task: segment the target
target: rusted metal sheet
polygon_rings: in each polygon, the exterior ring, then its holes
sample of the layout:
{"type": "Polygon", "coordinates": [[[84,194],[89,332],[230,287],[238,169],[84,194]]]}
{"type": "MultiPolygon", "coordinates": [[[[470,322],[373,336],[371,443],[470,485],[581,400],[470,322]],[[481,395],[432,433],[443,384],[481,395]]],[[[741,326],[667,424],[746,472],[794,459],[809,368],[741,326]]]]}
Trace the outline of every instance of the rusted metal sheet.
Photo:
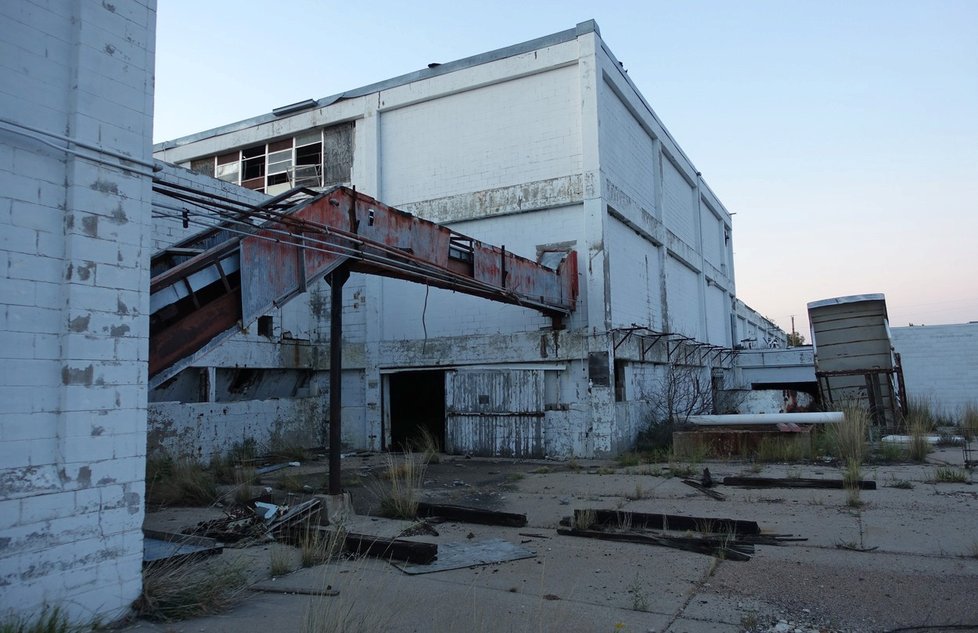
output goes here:
{"type": "Polygon", "coordinates": [[[543,399],[544,387],[543,372],[538,370],[464,370],[446,373],[446,450],[451,453],[461,453],[487,456],[544,457],[543,431],[544,413],[543,399]]]}

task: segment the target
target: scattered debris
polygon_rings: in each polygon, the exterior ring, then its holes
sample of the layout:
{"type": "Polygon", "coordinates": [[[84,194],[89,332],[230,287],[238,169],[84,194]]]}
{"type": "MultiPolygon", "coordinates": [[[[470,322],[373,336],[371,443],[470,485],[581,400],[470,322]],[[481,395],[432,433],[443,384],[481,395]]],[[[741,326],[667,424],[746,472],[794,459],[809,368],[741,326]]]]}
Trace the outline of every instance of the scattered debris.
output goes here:
{"type": "Polygon", "coordinates": [[[398,538],[402,537],[419,536],[425,535],[428,536],[439,536],[439,532],[432,527],[429,522],[423,520],[403,530],[398,536],[398,538]]]}
{"type": "Polygon", "coordinates": [[[245,540],[262,538],[268,531],[268,527],[262,517],[257,514],[253,508],[245,505],[233,505],[224,510],[225,515],[220,518],[201,522],[191,528],[183,530],[184,534],[207,537],[225,543],[238,543],[245,540]]]}
{"type": "Polygon", "coordinates": [[[268,526],[268,532],[274,536],[285,529],[300,525],[318,524],[322,503],[320,499],[310,499],[289,508],[279,517],[271,521],[268,526]]]}
{"type": "MultiPolygon", "coordinates": [[[[728,476],[723,479],[723,485],[750,488],[803,488],[826,489],[842,489],[846,487],[845,482],[841,479],[791,478],[774,478],[758,477],[728,476]]],[[[876,481],[867,480],[861,480],[857,482],[859,490],[877,490],[876,481]]]]}
{"type": "Polygon", "coordinates": [[[726,497],[725,495],[709,488],[701,483],[690,479],[682,479],[681,482],[694,488],[706,495],[720,501],[725,501],[726,497]]]}
{"type": "Polygon", "coordinates": [[[444,521],[453,521],[457,522],[516,527],[523,527],[527,525],[527,519],[525,514],[518,514],[470,507],[419,502],[417,512],[418,517],[436,517],[444,521]]]}

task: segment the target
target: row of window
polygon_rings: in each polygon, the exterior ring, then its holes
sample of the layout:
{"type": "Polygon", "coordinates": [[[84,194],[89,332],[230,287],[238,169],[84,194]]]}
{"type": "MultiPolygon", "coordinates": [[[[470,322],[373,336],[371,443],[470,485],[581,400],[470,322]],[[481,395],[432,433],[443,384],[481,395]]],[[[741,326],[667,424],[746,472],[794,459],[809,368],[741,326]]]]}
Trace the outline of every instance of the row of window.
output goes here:
{"type": "Polygon", "coordinates": [[[191,170],[271,195],[277,194],[298,186],[318,188],[347,183],[351,180],[353,149],[353,123],[349,123],[307,132],[297,136],[191,161],[191,170]]]}

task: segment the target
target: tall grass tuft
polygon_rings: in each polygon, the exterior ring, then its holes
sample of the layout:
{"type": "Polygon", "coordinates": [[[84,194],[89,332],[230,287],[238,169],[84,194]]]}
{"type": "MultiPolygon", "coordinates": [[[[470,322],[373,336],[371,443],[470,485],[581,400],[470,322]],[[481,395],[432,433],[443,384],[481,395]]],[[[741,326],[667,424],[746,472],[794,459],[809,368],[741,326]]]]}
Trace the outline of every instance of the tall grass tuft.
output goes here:
{"type": "Polygon", "coordinates": [[[143,591],[133,606],[140,616],[157,621],[174,621],[196,616],[217,613],[229,608],[247,585],[247,577],[241,564],[224,564],[209,566],[186,565],[179,561],[170,559],[154,563],[143,569],[143,591]]]}
{"type": "Polygon", "coordinates": [[[412,519],[416,517],[418,504],[428,462],[424,453],[406,453],[400,461],[394,454],[386,453],[384,469],[381,475],[384,481],[379,483],[380,511],[382,515],[391,518],[412,519]]]}
{"type": "Polygon", "coordinates": [[[978,438],[978,403],[970,402],[963,407],[959,424],[961,432],[968,441],[978,438]]]}
{"type": "Polygon", "coordinates": [[[908,455],[911,460],[917,462],[924,462],[931,449],[928,439],[928,435],[932,428],[930,421],[925,417],[911,413],[905,419],[906,430],[910,439],[907,449],[908,455]]]}
{"type": "Polygon", "coordinates": [[[845,466],[843,479],[847,494],[847,504],[851,507],[858,507],[861,503],[859,496],[859,487],[858,483],[861,477],[861,467],[866,451],[867,438],[869,427],[869,415],[867,411],[853,402],[843,408],[844,420],[833,426],[833,436],[836,452],[843,461],[845,466]]]}

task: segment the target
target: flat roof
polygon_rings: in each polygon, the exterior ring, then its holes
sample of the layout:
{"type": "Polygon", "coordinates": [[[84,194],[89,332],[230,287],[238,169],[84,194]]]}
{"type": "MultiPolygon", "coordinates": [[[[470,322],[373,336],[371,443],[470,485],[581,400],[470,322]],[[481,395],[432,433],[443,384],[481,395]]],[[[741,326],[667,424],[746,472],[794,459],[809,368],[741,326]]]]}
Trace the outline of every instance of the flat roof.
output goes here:
{"type": "Polygon", "coordinates": [[[845,296],[826,299],[810,302],[806,305],[809,310],[836,305],[873,301],[885,301],[885,296],[881,293],[867,294],[845,296]]]}
{"type": "MultiPolygon", "coordinates": [[[[577,24],[576,27],[502,48],[453,61],[440,64],[354,89],[315,100],[310,99],[308,107],[303,107],[301,111],[313,108],[323,108],[344,99],[354,98],[487,63],[523,54],[528,52],[574,40],[581,35],[593,32],[600,37],[600,33],[597,23],[592,19],[577,24]]],[[[233,123],[155,144],[152,148],[154,152],[170,149],[220,135],[237,131],[265,123],[282,119],[282,112],[278,116],[273,112],[282,108],[276,108],[271,112],[233,123]]],[[[294,111],[289,110],[285,115],[290,114],[294,111]]],[[[303,106],[308,102],[300,102],[303,106]]]]}

